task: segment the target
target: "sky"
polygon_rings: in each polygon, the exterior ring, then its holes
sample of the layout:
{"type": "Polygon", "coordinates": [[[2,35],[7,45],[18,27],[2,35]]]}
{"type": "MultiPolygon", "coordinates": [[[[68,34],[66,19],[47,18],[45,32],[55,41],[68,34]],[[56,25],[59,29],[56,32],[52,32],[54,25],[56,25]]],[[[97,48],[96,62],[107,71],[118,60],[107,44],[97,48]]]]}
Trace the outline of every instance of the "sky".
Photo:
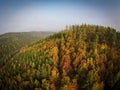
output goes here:
{"type": "Polygon", "coordinates": [[[59,31],[64,29],[66,25],[83,24],[93,24],[98,25],[109,26],[114,28],[118,30],[116,31],[120,31],[120,0],[0,0],[0,34],[6,33],[9,32],[19,32],[38,31],[59,31]]]}

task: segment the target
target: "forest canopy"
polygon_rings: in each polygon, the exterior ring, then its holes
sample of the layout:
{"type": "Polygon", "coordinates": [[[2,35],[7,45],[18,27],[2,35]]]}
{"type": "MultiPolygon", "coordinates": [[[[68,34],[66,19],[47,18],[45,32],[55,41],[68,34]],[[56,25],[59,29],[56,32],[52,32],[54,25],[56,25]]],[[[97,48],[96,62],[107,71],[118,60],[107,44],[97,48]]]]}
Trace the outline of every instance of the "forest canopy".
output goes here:
{"type": "Polygon", "coordinates": [[[0,69],[0,88],[1,90],[8,89],[13,89],[17,90],[24,89],[45,90],[119,90],[120,88],[119,83],[120,85],[120,32],[118,32],[114,29],[113,28],[94,25],[88,25],[84,24],[86,25],[78,25],[66,26],[66,29],[60,32],[56,33],[41,40],[27,47],[20,49],[14,56],[10,58],[10,61],[5,63],[4,67],[0,69]]]}

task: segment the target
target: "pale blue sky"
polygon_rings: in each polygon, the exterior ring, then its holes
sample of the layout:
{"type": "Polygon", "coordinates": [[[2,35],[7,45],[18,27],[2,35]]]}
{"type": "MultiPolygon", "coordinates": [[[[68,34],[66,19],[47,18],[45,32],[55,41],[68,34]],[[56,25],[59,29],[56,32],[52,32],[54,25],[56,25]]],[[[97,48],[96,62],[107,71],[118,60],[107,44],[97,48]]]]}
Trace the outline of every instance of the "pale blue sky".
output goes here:
{"type": "Polygon", "coordinates": [[[38,0],[1,0],[0,3],[0,34],[8,32],[15,32],[34,31],[59,31],[65,28],[66,25],[79,24],[85,23],[88,24],[94,24],[99,25],[110,26],[115,28],[118,30],[120,30],[120,1],[119,3],[120,0],[65,0],[67,1],[59,0],[44,0],[46,1],[38,0]]]}

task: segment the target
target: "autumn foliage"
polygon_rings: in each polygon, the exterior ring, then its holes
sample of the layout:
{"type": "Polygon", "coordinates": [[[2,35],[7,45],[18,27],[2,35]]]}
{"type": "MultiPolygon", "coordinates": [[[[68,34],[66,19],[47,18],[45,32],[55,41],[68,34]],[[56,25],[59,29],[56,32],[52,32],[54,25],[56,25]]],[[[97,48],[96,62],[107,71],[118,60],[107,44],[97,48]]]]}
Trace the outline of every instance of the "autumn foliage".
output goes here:
{"type": "Polygon", "coordinates": [[[1,69],[0,78],[0,88],[3,89],[13,89],[17,90],[21,89],[48,90],[115,90],[119,90],[120,87],[116,85],[120,82],[120,33],[115,30],[115,29],[108,27],[99,26],[93,25],[74,25],[68,27],[64,30],[58,33],[56,33],[44,39],[43,39],[36,43],[21,50],[24,52],[19,51],[16,55],[15,54],[7,64],[1,69]]]}

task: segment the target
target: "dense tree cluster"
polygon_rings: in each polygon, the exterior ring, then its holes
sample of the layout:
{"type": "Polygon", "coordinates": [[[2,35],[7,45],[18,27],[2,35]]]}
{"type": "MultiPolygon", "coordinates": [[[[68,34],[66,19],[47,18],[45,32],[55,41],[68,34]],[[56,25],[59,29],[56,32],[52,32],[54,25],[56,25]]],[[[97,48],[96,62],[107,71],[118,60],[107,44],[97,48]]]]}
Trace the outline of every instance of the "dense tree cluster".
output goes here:
{"type": "Polygon", "coordinates": [[[118,90],[120,89],[119,85],[120,81],[120,33],[115,30],[115,29],[108,27],[99,26],[91,25],[74,25],[72,26],[66,27],[66,29],[60,32],[50,36],[36,43],[35,43],[28,47],[24,48],[21,49],[18,53],[13,56],[9,62],[5,64],[4,68],[1,69],[0,78],[0,88],[3,89],[22,90],[20,89],[49,90],[101,90],[118,90]]]}
{"type": "Polygon", "coordinates": [[[17,33],[8,33],[1,35],[0,36],[0,69],[3,65],[4,67],[4,64],[8,61],[9,61],[10,58],[16,53],[17,53],[17,51],[23,47],[27,47],[26,46],[35,42],[36,42],[42,38],[44,38],[44,37],[49,35],[53,33],[51,32],[19,32],[17,33]]]}

